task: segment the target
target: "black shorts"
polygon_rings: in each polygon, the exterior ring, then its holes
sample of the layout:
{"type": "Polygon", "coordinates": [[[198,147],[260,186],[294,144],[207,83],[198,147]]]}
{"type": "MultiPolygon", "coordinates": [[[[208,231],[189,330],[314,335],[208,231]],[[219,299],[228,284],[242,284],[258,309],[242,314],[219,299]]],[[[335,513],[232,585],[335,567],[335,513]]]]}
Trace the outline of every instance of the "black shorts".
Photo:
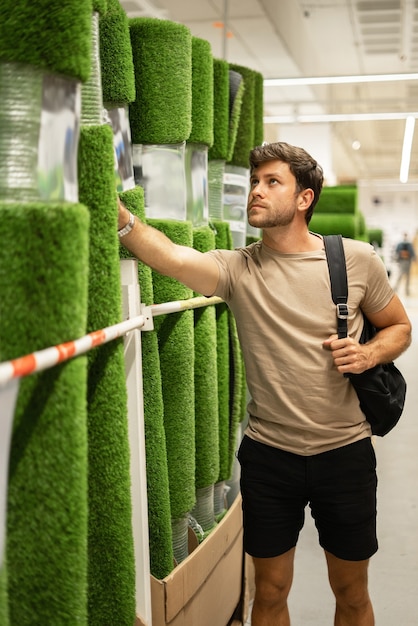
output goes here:
{"type": "Polygon", "coordinates": [[[319,543],[327,551],[341,559],[355,561],[367,559],[377,551],[376,524],[376,494],[377,484],[375,452],[370,438],[363,439],[355,443],[313,456],[300,456],[263,444],[244,436],[237,455],[241,465],[241,491],[243,500],[244,546],[246,552],[255,557],[273,557],[284,553],[295,546],[305,518],[305,508],[308,503],[319,535],[319,543]]]}

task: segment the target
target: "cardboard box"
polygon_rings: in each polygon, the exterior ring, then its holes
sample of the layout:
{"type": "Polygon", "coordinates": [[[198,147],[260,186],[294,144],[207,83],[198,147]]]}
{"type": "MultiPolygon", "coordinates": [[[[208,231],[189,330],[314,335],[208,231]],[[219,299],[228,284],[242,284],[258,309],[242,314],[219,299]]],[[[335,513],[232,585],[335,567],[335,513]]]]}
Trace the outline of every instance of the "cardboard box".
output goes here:
{"type": "MultiPolygon", "coordinates": [[[[241,498],[239,494],[221,522],[199,546],[162,581],[151,576],[152,626],[228,626],[242,598],[243,588],[243,572],[244,556],[242,542],[242,518],[241,498]]],[[[137,626],[142,623],[138,618],[137,626]]]]}

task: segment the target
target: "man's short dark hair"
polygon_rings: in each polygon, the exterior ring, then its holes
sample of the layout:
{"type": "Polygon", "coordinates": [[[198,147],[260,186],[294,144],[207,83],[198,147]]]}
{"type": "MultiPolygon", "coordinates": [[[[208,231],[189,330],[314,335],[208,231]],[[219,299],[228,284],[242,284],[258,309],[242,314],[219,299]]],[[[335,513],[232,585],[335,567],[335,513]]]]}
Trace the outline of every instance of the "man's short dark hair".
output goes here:
{"type": "Polygon", "coordinates": [[[251,150],[249,160],[251,173],[262,164],[269,161],[277,160],[287,163],[291,172],[295,176],[297,193],[309,188],[313,190],[314,196],[311,204],[306,213],[305,218],[308,225],[311,218],[322,189],[323,181],[323,171],[321,167],[314,158],[309,155],[303,148],[297,147],[284,142],[275,142],[273,143],[265,143],[251,150]]]}

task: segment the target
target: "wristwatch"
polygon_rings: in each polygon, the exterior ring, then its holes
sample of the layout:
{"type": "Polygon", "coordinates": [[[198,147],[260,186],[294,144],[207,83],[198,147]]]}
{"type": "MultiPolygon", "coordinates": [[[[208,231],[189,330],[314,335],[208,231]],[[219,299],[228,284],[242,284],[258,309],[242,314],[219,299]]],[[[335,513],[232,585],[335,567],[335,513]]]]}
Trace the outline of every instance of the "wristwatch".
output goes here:
{"type": "Polygon", "coordinates": [[[122,238],[129,233],[133,229],[135,221],[135,217],[130,211],[129,214],[129,222],[122,228],[118,230],[118,238],[122,238]]]}

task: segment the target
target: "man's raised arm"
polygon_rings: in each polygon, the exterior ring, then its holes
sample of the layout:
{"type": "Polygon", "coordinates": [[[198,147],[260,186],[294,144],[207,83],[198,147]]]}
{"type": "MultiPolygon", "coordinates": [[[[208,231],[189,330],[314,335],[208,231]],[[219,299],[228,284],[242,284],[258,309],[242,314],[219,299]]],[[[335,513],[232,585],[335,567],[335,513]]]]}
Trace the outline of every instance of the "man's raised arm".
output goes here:
{"type": "Polygon", "coordinates": [[[151,226],[144,223],[132,215],[118,198],[118,225],[120,241],[134,256],[160,273],[178,280],[198,293],[209,296],[214,293],[219,279],[219,271],[217,263],[213,258],[190,247],[175,244],[164,234],[151,226]]]}

